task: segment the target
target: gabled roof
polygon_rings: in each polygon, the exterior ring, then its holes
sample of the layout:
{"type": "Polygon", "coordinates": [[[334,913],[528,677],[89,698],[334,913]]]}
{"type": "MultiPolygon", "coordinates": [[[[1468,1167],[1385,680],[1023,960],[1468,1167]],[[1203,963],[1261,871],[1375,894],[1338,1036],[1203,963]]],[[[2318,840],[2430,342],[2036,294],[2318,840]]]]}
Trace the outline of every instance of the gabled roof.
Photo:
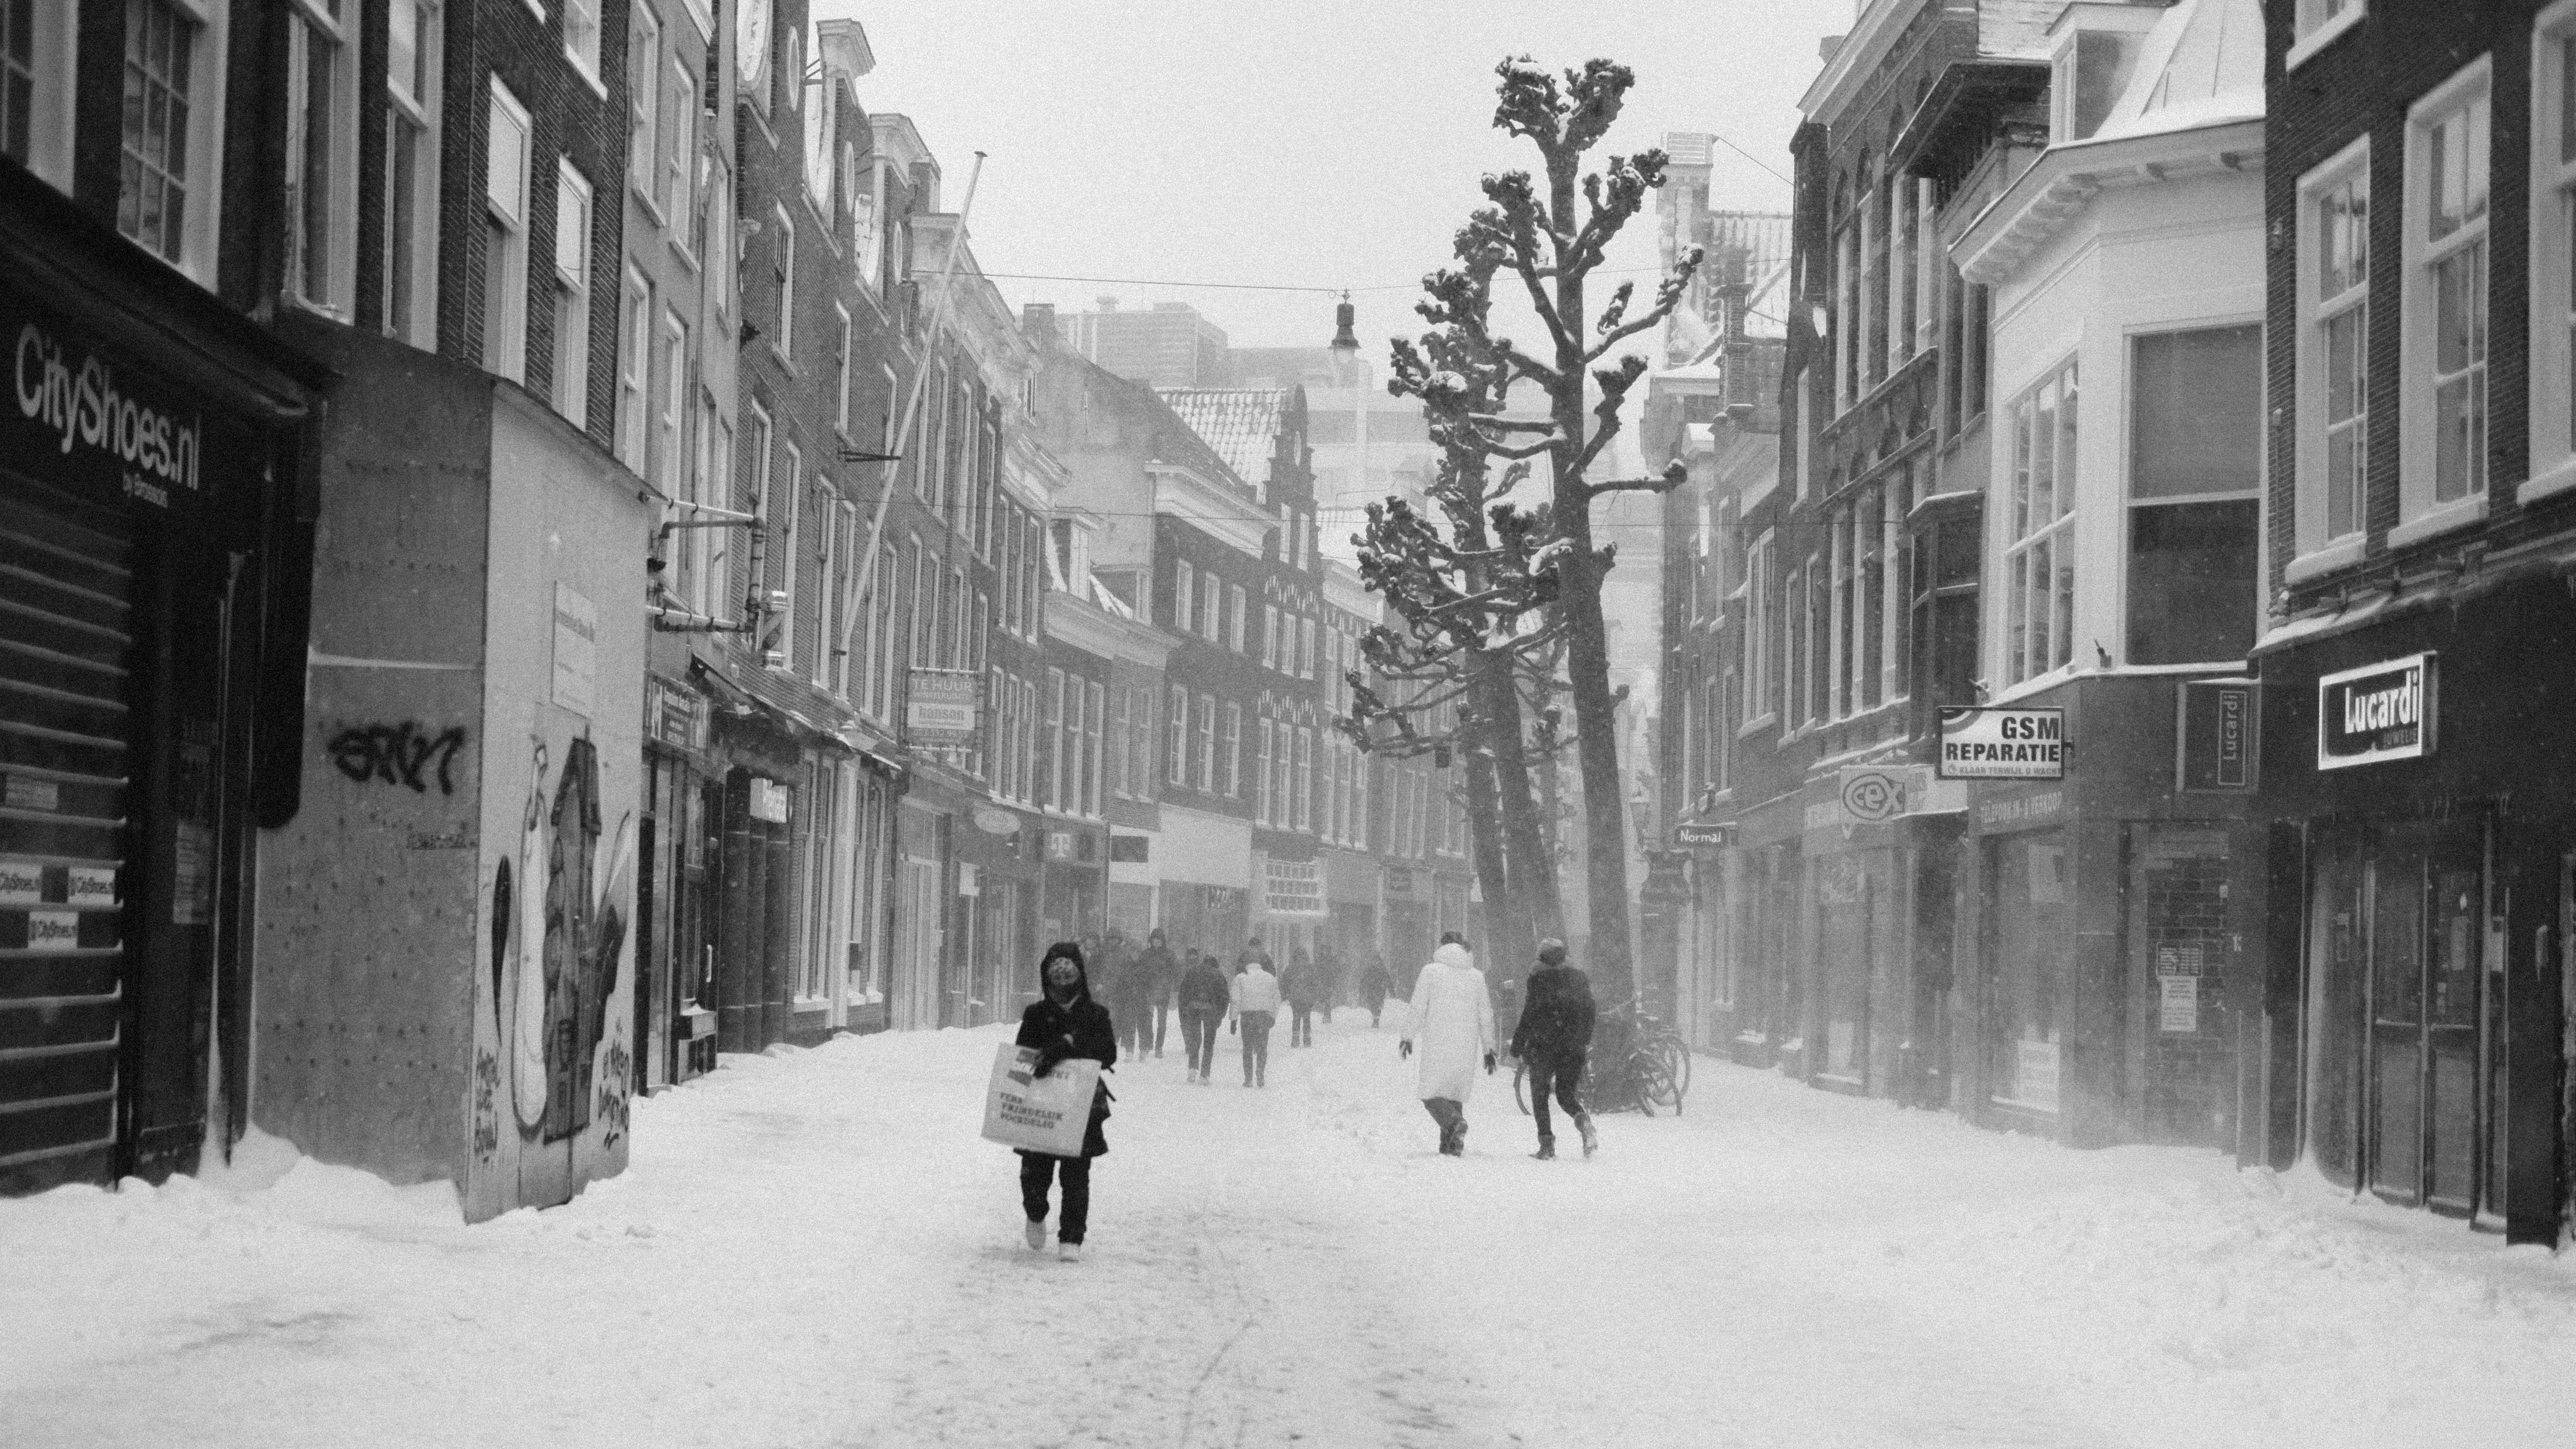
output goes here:
{"type": "Polygon", "coordinates": [[[1194,388],[1159,390],[1158,395],[1237,475],[1266,496],[1276,439],[1292,419],[1294,394],[1291,390],[1194,388]]]}
{"type": "Polygon", "coordinates": [[[2265,113],[2263,20],[2257,0],[2182,0],[2150,31],[2137,72],[2096,133],[2102,139],[2167,132],[2262,117],[2265,113]]]}

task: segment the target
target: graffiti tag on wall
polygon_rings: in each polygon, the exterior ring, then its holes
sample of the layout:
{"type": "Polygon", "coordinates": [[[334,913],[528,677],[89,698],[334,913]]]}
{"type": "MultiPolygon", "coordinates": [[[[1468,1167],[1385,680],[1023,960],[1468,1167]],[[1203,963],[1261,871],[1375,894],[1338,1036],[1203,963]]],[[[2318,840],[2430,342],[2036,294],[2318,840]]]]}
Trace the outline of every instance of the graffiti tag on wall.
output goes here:
{"type": "Polygon", "coordinates": [[[453,795],[452,764],[466,742],[466,730],[460,725],[432,734],[412,720],[396,725],[353,725],[343,729],[330,740],[327,749],[334,765],[352,781],[363,784],[373,781],[408,787],[417,793],[425,793],[433,778],[441,794],[453,795]]]}

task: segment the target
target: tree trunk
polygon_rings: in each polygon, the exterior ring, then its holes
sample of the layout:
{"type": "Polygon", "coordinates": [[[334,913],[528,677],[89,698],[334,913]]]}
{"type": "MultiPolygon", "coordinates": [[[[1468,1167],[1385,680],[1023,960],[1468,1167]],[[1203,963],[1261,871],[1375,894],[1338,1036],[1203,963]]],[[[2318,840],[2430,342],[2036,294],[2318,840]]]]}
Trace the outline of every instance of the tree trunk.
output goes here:
{"type": "Polygon", "coordinates": [[[1470,841],[1479,885],[1483,894],[1489,939],[1483,947],[1489,974],[1496,963],[1519,963],[1527,961],[1531,948],[1526,908],[1511,888],[1499,823],[1493,763],[1471,744],[1461,761],[1465,778],[1470,841]]]}
{"type": "Polygon", "coordinates": [[[1481,655],[1475,662],[1477,716],[1484,721],[1484,737],[1492,753],[1510,889],[1530,920],[1534,947],[1535,937],[1563,937],[1564,922],[1553,853],[1543,833],[1526,760],[1527,746],[1512,659],[1507,652],[1481,655]]]}

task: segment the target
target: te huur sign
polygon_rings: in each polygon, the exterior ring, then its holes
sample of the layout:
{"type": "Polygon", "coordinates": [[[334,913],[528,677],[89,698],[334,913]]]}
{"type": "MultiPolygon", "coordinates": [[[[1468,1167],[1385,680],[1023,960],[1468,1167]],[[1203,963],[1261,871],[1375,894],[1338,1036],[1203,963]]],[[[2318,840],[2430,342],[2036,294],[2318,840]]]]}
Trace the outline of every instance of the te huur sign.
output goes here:
{"type": "Polygon", "coordinates": [[[2318,768],[2321,772],[2433,755],[2437,742],[2438,694],[2437,655],[2425,652],[2325,675],[2319,679],[2318,768]]]}
{"type": "Polygon", "coordinates": [[[2176,789],[2183,792],[2208,793],[2244,792],[2258,788],[2259,686],[2250,679],[2185,681],[2178,692],[2176,789]]]}
{"type": "Polygon", "coordinates": [[[2055,780],[2064,778],[2066,741],[2063,708],[1976,707],[1943,710],[1937,776],[1943,779],[2055,780]]]}

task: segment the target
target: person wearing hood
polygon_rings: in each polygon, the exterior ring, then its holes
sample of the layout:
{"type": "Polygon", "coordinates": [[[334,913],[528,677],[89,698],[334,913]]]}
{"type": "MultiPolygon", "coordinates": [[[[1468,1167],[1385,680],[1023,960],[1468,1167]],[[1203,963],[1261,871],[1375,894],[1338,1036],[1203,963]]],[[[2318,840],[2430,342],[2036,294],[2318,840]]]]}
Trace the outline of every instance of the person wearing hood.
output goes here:
{"type": "Polygon", "coordinates": [[[1234,1017],[1229,1022],[1229,1030],[1240,1027],[1245,1087],[1266,1086],[1266,1065],[1269,1034],[1281,1004],[1279,981],[1260,959],[1247,962],[1231,982],[1229,1005],[1234,1017]]]}
{"type": "Polygon", "coordinates": [[[1211,1075],[1216,1027],[1229,1011],[1231,997],[1230,984],[1214,955],[1205,953],[1181,978],[1178,988],[1178,1003],[1189,1069],[1194,1080],[1204,1085],[1211,1075]]]}
{"type": "Polygon", "coordinates": [[[1385,1002],[1392,992],[1392,979],[1383,958],[1378,952],[1372,951],[1367,964],[1360,973],[1359,985],[1361,1004],[1370,1012],[1372,1029],[1378,1028],[1385,1002]]]}
{"type": "MultiPolygon", "coordinates": [[[[1025,1009],[1015,1041],[1017,1046],[1036,1049],[1035,1076],[1044,1078],[1064,1059],[1097,1060],[1104,1074],[1115,1068],[1119,1048],[1110,1012],[1092,997],[1081,946],[1068,940],[1048,947],[1039,970],[1044,995],[1025,1009]]],[[[1059,1257],[1069,1261],[1079,1259],[1087,1228],[1091,1160],[1108,1152],[1102,1127],[1109,1114],[1111,1094],[1104,1076],[1094,1097],[1080,1155],[1067,1158],[1021,1150],[1020,1181],[1028,1247],[1042,1249],[1050,1186],[1060,1178],[1063,1205],[1058,1221],[1059,1257]]]]}
{"type": "Polygon", "coordinates": [[[1452,941],[1439,946],[1432,960],[1417,972],[1411,1003],[1411,1020],[1400,1043],[1400,1055],[1417,1059],[1417,1094],[1440,1129],[1439,1151],[1445,1155],[1462,1156],[1467,1127],[1463,1109],[1471,1094],[1478,1065],[1489,1075],[1496,1069],[1493,1002],[1484,977],[1465,944],[1452,941]]]}
{"type": "Polygon", "coordinates": [[[1173,998],[1183,969],[1167,946],[1163,931],[1150,932],[1147,947],[1136,959],[1134,968],[1146,979],[1151,1019],[1151,1043],[1153,1056],[1158,1059],[1163,1056],[1166,1032],[1173,998]]]}
{"type": "Polygon", "coordinates": [[[1511,1053],[1525,1062],[1539,1145],[1534,1156],[1544,1161],[1556,1157],[1549,1101],[1551,1091],[1574,1124],[1582,1140],[1584,1157],[1591,1157],[1599,1146],[1595,1128],[1577,1093],[1595,1025],[1596,1008],[1587,974],[1567,964],[1566,943],[1551,937],[1539,944],[1538,967],[1528,978],[1525,1003],[1511,1042],[1511,1053]]]}

